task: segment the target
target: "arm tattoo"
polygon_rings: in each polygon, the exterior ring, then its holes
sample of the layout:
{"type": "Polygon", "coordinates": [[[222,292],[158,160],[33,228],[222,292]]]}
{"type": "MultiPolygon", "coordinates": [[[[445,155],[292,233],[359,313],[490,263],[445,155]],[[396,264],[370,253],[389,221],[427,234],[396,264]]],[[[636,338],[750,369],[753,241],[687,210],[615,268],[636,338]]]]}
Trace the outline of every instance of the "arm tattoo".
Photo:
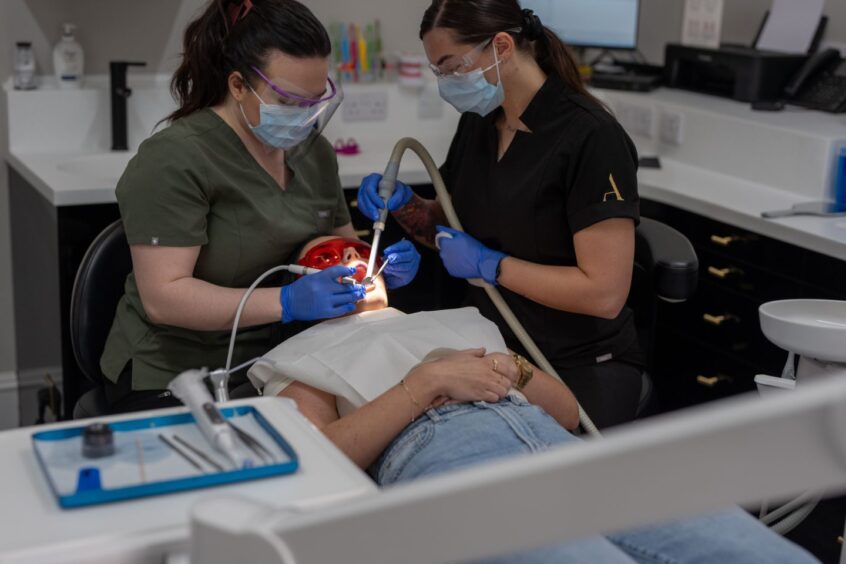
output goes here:
{"type": "Polygon", "coordinates": [[[435,245],[436,225],[447,225],[447,221],[440,203],[436,200],[426,200],[414,195],[408,204],[393,214],[398,223],[418,242],[434,249],[435,245]]]}

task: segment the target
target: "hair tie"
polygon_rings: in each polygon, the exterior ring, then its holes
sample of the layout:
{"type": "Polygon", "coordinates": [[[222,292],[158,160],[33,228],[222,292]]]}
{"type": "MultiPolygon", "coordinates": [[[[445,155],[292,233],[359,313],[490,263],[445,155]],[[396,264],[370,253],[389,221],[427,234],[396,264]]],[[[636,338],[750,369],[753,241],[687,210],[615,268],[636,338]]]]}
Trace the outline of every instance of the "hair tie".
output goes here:
{"type": "Polygon", "coordinates": [[[545,37],[545,29],[539,17],[530,9],[522,9],[522,32],[529,41],[536,41],[545,37]]]}
{"type": "Polygon", "coordinates": [[[239,3],[232,3],[227,9],[227,11],[230,27],[234,26],[239,20],[247,16],[253,8],[253,4],[252,0],[243,0],[239,3]]]}

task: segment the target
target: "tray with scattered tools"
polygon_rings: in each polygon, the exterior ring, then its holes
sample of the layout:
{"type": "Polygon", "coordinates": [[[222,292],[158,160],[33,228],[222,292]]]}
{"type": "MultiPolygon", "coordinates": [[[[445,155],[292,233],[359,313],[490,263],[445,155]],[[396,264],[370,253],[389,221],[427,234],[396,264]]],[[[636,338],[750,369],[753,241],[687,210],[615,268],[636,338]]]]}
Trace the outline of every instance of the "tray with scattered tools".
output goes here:
{"type": "Polygon", "coordinates": [[[280,433],[252,406],[220,409],[227,423],[232,427],[249,462],[243,468],[236,468],[208,443],[190,413],[149,417],[106,424],[100,423],[34,433],[32,437],[33,451],[61,508],[73,508],[158,495],[295,473],[299,467],[298,456],[280,433]]]}

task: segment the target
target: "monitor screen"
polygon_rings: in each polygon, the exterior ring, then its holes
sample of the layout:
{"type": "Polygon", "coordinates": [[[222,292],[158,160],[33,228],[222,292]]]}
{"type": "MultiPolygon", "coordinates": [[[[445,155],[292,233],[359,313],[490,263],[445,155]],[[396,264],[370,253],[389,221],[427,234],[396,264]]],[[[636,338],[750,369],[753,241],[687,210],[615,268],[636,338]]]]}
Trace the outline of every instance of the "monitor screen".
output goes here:
{"type": "Polygon", "coordinates": [[[534,10],[544,24],[555,32],[569,45],[580,47],[593,47],[613,49],[634,49],[637,45],[639,6],[639,0],[521,0],[522,7],[534,10]]]}

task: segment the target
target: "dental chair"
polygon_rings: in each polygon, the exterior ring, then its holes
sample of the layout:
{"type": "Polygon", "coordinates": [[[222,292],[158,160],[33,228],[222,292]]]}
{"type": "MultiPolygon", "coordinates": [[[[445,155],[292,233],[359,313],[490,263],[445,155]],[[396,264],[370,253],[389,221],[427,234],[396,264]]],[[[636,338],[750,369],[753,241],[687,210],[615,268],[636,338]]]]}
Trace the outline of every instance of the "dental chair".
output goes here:
{"type": "MultiPolygon", "coordinates": [[[[70,339],[74,356],[81,371],[89,382],[91,388],[81,396],[74,407],[73,418],[78,419],[102,416],[108,413],[104,389],[105,377],[100,368],[100,360],[114,317],[117,305],[124,292],[124,286],[128,275],[132,270],[131,254],[122,223],[119,219],[104,229],[91,244],[82,260],[74,282],[70,304],[70,339]]],[[[256,395],[255,389],[248,383],[240,386],[231,392],[231,397],[235,399],[256,395]]]]}
{"type": "Polygon", "coordinates": [[[682,233],[663,223],[643,217],[636,231],[635,258],[632,284],[627,304],[633,311],[640,344],[646,359],[646,368],[644,372],[638,416],[649,415],[655,407],[652,403],[653,382],[650,376],[654,368],[656,323],[659,302],[680,303],[690,299],[696,291],[698,280],[698,258],[692,244],[682,233]]]}

